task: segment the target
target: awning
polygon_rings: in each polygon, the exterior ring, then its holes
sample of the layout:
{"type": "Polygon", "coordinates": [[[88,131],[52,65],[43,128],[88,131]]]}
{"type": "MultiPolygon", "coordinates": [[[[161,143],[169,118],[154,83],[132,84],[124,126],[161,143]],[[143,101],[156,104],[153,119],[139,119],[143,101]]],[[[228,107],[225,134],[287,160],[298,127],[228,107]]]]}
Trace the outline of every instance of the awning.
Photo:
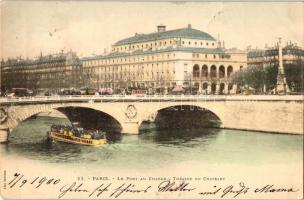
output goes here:
{"type": "Polygon", "coordinates": [[[175,85],[174,89],[171,91],[175,92],[179,92],[183,91],[183,89],[182,85],[175,85]]]}
{"type": "Polygon", "coordinates": [[[108,93],[112,94],[113,93],[113,89],[111,88],[99,88],[99,92],[104,93],[108,93]]]}

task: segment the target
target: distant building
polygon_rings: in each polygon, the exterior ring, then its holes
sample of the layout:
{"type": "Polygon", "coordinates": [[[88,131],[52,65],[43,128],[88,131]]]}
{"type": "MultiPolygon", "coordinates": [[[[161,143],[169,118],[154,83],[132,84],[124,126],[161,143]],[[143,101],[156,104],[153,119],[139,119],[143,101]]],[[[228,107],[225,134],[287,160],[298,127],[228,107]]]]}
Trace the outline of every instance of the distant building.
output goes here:
{"type": "Polygon", "coordinates": [[[289,93],[289,92],[300,93],[304,92],[303,82],[304,60],[304,49],[290,42],[288,42],[284,47],[279,41],[278,45],[277,43],[274,47],[268,47],[262,50],[255,49],[253,50],[249,49],[247,54],[248,62],[248,67],[257,67],[262,68],[274,66],[278,68],[279,72],[277,79],[277,84],[281,85],[285,84],[286,92],[289,93]],[[281,60],[279,56],[279,42],[280,44],[281,54],[281,60]]]}
{"type": "Polygon", "coordinates": [[[157,93],[167,91],[171,91],[177,85],[190,89],[196,93],[214,94],[227,93],[232,92],[233,87],[230,79],[231,73],[247,67],[247,57],[246,52],[233,49],[228,50],[224,48],[222,44],[209,34],[193,28],[189,25],[185,28],[176,29],[167,31],[165,25],[159,25],[156,33],[140,34],[137,33],[133,36],[119,41],[112,45],[112,50],[109,54],[82,58],[83,68],[86,84],[92,87],[109,87],[115,89],[141,88],[152,90],[157,93]]]}
{"type": "MultiPolygon", "coordinates": [[[[249,49],[247,55],[248,63],[248,67],[259,67],[274,66],[278,66],[279,64],[279,50],[278,45],[273,46],[275,47],[268,47],[264,49],[249,49]]],[[[290,42],[288,42],[283,48],[282,55],[283,53],[283,64],[293,64],[300,61],[304,61],[304,50],[300,47],[290,42]]]]}
{"type": "Polygon", "coordinates": [[[174,90],[183,89],[193,93],[214,94],[223,94],[234,93],[236,89],[233,85],[231,79],[232,73],[247,67],[247,52],[234,49],[225,49],[223,44],[207,33],[193,28],[189,25],[185,28],[176,29],[167,31],[165,25],[159,25],[157,32],[146,34],[136,34],[133,36],[119,41],[114,44],[110,53],[102,55],[83,58],[79,60],[75,53],[71,52],[63,54],[42,56],[33,60],[17,58],[13,59],[9,59],[1,62],[1,83],[2,91],[9,89],[21,87],[32,89],[53,89],[57,90],[63,88],[89,86],[95,88],[110,88],[117,92],[124,90],[129,91],[133,89],[143,89],[159,93],[169,93],[174,90]]]}
{"type": "Polygon", "coordinates": [[[42,53],[37,59],[32,59],[10,58],[5,61],[3,59],[1,62],[1,89],[3,92],[7,90],[11,90],[13,88],[26,88],[34,90],[41,89],[50,90],[58,90],[62,88],[79,87],[83,84],[82,81],[82,65],[79,59],[74,52],[69,52],[67,53],[62,53],[54,55],[50,55],[42,56],[42,53]]]}

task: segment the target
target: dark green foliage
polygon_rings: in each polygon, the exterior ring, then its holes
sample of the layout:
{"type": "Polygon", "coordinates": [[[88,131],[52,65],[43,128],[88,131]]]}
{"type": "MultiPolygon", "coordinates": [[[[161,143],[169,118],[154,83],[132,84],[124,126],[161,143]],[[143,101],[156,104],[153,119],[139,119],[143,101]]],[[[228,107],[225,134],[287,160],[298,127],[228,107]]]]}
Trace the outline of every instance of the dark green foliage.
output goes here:
{"type": "MultiPolygon", "coordinates": [[[[232,78],[233,82],[239,85],[239,86],[243,86],[247,85],[259,91],[263,91],[264,83],[268,91],[274,89],[277,81],[278,67],[277,65],[270,65],[265,67],[248,67],[247,69],[234,73],[232,78]]],[[[284,69],[288,85],[292,92],[304,92],[303,81],[304,67],[303,62],[300,60],[291,64],[284,64],[284,69]]]]}
{"type": "Polygon", "coordinates": [[[304,76],[304,66],[303,62],[299,62],[301,61],[298,62],[294,64],[286,64],[285,67],[284,65],[287,82],[292,92],[303,92],[304,90],[303,84],[304,76]]]}
{"type": "Polygon", "coordinates": [[[275,88],[277,83],[278,67],[274,65],[270,65],[272,66],[268,66],[264,68],[265,78],[264,77],[264,82],[266,86],[267,89],[273,89],[275,88]]]}
{"type": "Polygon", "coordinates": [[[265,83],[266,76],[266,72],[263,68],[257,67],[250,67],[246,69],[235,73],[234,74],[232,78],[233,82],[239,85],[239,86],[243,86],[247,85],[258,90],[263,88],[263,86],[265,83]]]}

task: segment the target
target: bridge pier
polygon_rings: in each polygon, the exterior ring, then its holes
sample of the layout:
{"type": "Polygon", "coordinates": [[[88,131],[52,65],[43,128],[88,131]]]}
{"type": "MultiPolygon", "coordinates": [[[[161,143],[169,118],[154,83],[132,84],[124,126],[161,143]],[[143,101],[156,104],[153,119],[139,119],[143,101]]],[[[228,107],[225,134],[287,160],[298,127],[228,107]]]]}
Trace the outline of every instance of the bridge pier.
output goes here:
{"type": "Polygon", "coordinates": [[[8,141],[9,131],[9,130],[6,126],[0,125],[0,143],[6,143],[8,141]]]}
{"type": "Polygon", "coordinates": [[[120,132],[127,134],[139,134],[139,123],[137,122],[124,122],[122,125],[122,131],[120,132]]]}

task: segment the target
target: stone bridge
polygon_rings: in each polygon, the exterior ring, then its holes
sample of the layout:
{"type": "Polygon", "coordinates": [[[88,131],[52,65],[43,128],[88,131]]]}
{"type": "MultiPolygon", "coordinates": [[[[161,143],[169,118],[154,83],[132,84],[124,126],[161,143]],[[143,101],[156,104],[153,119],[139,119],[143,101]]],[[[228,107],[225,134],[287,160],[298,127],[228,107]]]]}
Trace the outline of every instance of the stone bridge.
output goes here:
{"type": "Polygon", "coordinates": [[[0,99],[1,126],[6,127],[10,130],[14,129],[19,123],[30,117],[38,114],[42,112],[50,112],[55,109],[64,113],[72,122],[74,114],[72,113],[73,109],[77,109],[87,110],[77,117],[83,121],[90,121],[94,120],[90,113],[99,113],[115,122],[120,128],[120,132],[130,134],[138,134],[140,125],[145,121],[154,121],[160,111],[167,108],[179,107],[179,109],[186,108],[198,108],[205,111],[210,111],[221,122],[220,127],[223,128],[259,131],[284,133],[303,134],[303,96],[268,96],[263,96],[146,96],[142,97],[124,96],[65,96],[43,97],[0,99]]]}

